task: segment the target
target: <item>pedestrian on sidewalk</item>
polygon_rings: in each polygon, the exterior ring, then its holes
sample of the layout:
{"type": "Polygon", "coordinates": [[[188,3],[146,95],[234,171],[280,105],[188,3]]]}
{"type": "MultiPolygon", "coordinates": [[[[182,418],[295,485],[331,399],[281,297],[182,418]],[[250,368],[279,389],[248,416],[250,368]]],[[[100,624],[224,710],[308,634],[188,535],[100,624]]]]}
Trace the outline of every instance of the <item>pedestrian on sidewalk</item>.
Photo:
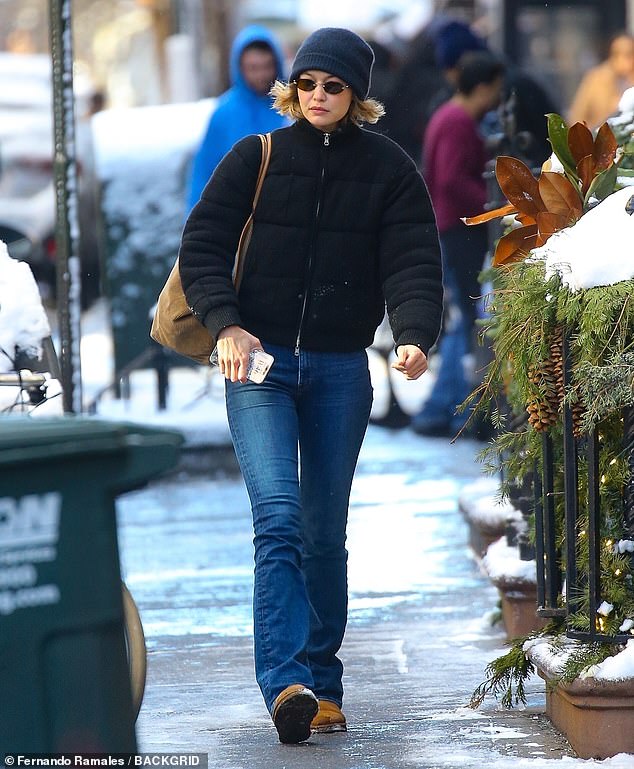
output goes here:
{"type": "Polygon", "coordinates": [[[180,250],[180,274],[189,307],[216,339],[219,368],[226,379],[226,402],[232,438],[251,502],[255,538],[254,628],[256,677],[282,743],[296,743],[308,739],[312,731],[343,731],[343,666],[338,656],[347,621],[347,570],[346,527],[351,483],[373,401],[366,351],[387,308],[397,354],[394,367],[408,379],[418,379],[427,368],[427,354],[438,334],[443,307],[440,251],[433,209],[423,180],[412,160],[390,139],[360,127],[361,122],[377,122],[384,107],[369,96],[373,51],[361,37],[347,29],[325,28],[312,33],[298,49],[288,84],[277,81],[272,90],[276,110],[295,121],[291,126],[273,132],[270,165],[255,214],[254,226],[239,295],[230,274],[241,229],[249,215],[261,159],[261,143],[255,135],[239,141],[222,161],[186,222],[180,250]],[[276,359],[262,385],[246,380],[249,352],[260,347],[276,359]]]}
{"type": "Polygon", "coordinates": [[[634,36],[624,31],[614,35],[610,41],[607,58],[603,62],[589,70],[584,76],[575,94],[569,113],[569,123],[584,122],[594,131],[606,120],[617,112],[620,99],[625,90],[634,86],[634,36]]]}
{"type": "Polygon", "coordinates": [[[479,121],[498,104],[502,93],[504,68],[502,63],[489,51],[469,51],[462,56],[457,65],[457,90],[454,96],[434,113],[425,133],[424,142],[424,170],[438,219],[448,311],[445,320],[445,328],[439,347],[441,361],[438,375],[431,392],[422,409],[413,419],[412,426],[419,435],[454,436],[464,425],[466,417],[456,413],[456,408],[469,394],[471,384],[465,370],[465,360],[472,350],[472,339],[476,313],[476,300],[480,293],[478,278],[488,246],[486,229],[468,227],[461,221],[462,217],[483,213],[487,199],[486,183],[483,176],[487,159],[485,143],[479,129],[479,121]]]}
{"type": "Polygon", "coordinates": [[[248,25],[237,35],[232,45],[230,57],[230,73],[232,84],[230,88],[218,97],[217,103],[208,123],[205,134],[193,158],[188,190],[188,213],[197,202],[206,184],[221,159],[239,139],[254,133],[271,131],[286,124],[286,120],[273,109],[271,97],[269,93],[272,83],[283,76],[284,61],[282,50],[275,36],[265,27],[258,25],[248,25]]]}

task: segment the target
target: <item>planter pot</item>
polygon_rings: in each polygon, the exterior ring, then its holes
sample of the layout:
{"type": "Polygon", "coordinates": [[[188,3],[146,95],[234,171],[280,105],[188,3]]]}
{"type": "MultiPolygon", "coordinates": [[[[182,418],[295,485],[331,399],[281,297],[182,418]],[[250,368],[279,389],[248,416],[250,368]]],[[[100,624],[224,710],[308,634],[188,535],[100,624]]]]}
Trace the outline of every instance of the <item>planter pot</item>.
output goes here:
{"type": "Polygon", "coordinates": [[[482,557],[486,552],[490,545],[504,535],[507,523],[503,522],[496,526],[482,524],[477,521],[467,518],[469,533],[469,545],[473,551],[478,557],[482,557]]]}
{"type": "Polygon", "coordinates": [[[634,753],[634,678],[620,681],[599,680],[591,677],[576,680],[570,684],[551,684],[554,674],[541,665],[534,663],[540,676],[546,681],[546,712],[555,727],[566,736],[575,752],[582,758],[604,759],[622,753],[634,753]]]}
{"type": "Polygon", "coordinates": [[[537,606],[536,583],[514,579],[507,579],[503,577],[492,579],[493,584],[497,587],[501,598],[503,620],[506,633],[509,640],[527,635],[544,627],[547,621],[536,614],[537,606]]]}
{"type": "Polygon", "coordinates": [[[473,484],[473,493],[468,486],[459,499],[459,508],[469,526],[469,544],[476,556],[481,557],[485,554],[490,545],[504,535],[510,522],[522,520],[521,513],[508,503],[500,503],[494,493],[479,494],[479,484],[473,484]]]}
{"type": "Polygon", "coordinates": [[[501,598],[503,620],[508,640],[527,635],[544,627],[547,621],[537,616],[536,564],[534,560],[527,561],[520,558],[518,547],[508,545],[506,538],[502,537],[490,546],[483,558],[482,565],[492,582],[497,588],[501,598]]]}

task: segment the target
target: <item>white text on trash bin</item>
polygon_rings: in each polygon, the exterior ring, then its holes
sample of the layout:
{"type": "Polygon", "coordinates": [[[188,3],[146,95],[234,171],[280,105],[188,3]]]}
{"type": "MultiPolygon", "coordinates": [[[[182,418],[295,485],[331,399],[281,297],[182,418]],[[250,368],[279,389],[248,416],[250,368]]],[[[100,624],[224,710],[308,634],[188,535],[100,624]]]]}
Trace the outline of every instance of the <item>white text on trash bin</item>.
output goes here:
{"type": "Polygon", "coordinates": [[[37,584],[38,574],[36,564],[55,560],[60,531],[62,496],[58,491],[27,495],[17,498],[11,497],[0,497],[0,615],[10,615],[16,610],[56,604],[60,602],[60,590],[57,584],[37,584]]]}
{"type": "Polygon", "coordinates": [[[58,543],[60,520],[62,504],[62,495],[58,492],[49,492],[41,495],[26,495],[20,498],[6,497],[0,498],[0,545],[4,548],[20,546],[47,545],[58,543]]]}

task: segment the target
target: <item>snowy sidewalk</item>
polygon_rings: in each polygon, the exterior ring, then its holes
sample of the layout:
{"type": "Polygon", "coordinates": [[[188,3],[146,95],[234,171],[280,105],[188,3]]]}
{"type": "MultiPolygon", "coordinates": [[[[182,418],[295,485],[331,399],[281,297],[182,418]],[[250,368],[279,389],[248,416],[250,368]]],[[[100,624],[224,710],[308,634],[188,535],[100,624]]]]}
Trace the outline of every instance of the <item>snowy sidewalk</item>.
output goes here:
{"type": "MultiPolygon", "coordinates": [[[[514,769],[574,769],[598,765],[575,757],[544,716],[544,682],[536,678],[528,685],[528,707],[507,712],[490,700],[476,713],[466,707],[473,689],[482,681],[486,664],[501,653],[505,635],[489,623],[498,593],[480,571],[467,546],[467,527],[457,505],[461,490],[481,474],[474,458],[479,446],[466,440],[452,446],[444,439],[423,439],[408,430],[393,432],[371,426],[364,445],[352,494],[349,530],[350,623],[342,651],[345,668],[345,709],[349,722],[348,734],[318,735],[301,746],[280,746],[253,677],[251,628],[252,548],[248,501],[240,479],[174,478],[119,500],[121,548],[126,581],[139,604],[149,644],[149,674],[145,700],[137,726],[140,748],[146,751],[193,751],[207,753],[212,769],[514,769]]],[[[599,764],[607,769],[632,769],[634,756],[619,756],[599,764]]]]}

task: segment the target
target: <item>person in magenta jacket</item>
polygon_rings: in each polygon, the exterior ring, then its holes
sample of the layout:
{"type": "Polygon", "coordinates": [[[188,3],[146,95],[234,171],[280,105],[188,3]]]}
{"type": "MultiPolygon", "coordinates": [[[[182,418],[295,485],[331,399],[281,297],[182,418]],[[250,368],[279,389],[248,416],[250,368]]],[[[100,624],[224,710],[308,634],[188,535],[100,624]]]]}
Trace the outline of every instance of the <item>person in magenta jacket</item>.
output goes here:
{"type": "Polygon", "coordinates": [[[430,396],[412,422],[413,429],[420,434],[437,435],[455,435],[464,423],[464,415],[454,413],[469,393],[471,385],[465,373],[464,357],[471,351],[471,341],[476,313],[476,298],[481,293],[478,279],[487,249],[487,233],[485,228],[468,228],[460,219],[484,212],[487,195],[486,184],[483,175],[487,158],[484,140],[479,131],[479,124],[484,115],[498,105],[502,93],[504,68],[500,60],[488,51],[473,51],[464,54],[458,62],[457,75],[457,90],[454,96],[434,113],[425,131],[423,164],[425,177],[435,211],[441,247],[448,310],[445,317],[444,334],[440,344],[441,365],[430,396]]]}

